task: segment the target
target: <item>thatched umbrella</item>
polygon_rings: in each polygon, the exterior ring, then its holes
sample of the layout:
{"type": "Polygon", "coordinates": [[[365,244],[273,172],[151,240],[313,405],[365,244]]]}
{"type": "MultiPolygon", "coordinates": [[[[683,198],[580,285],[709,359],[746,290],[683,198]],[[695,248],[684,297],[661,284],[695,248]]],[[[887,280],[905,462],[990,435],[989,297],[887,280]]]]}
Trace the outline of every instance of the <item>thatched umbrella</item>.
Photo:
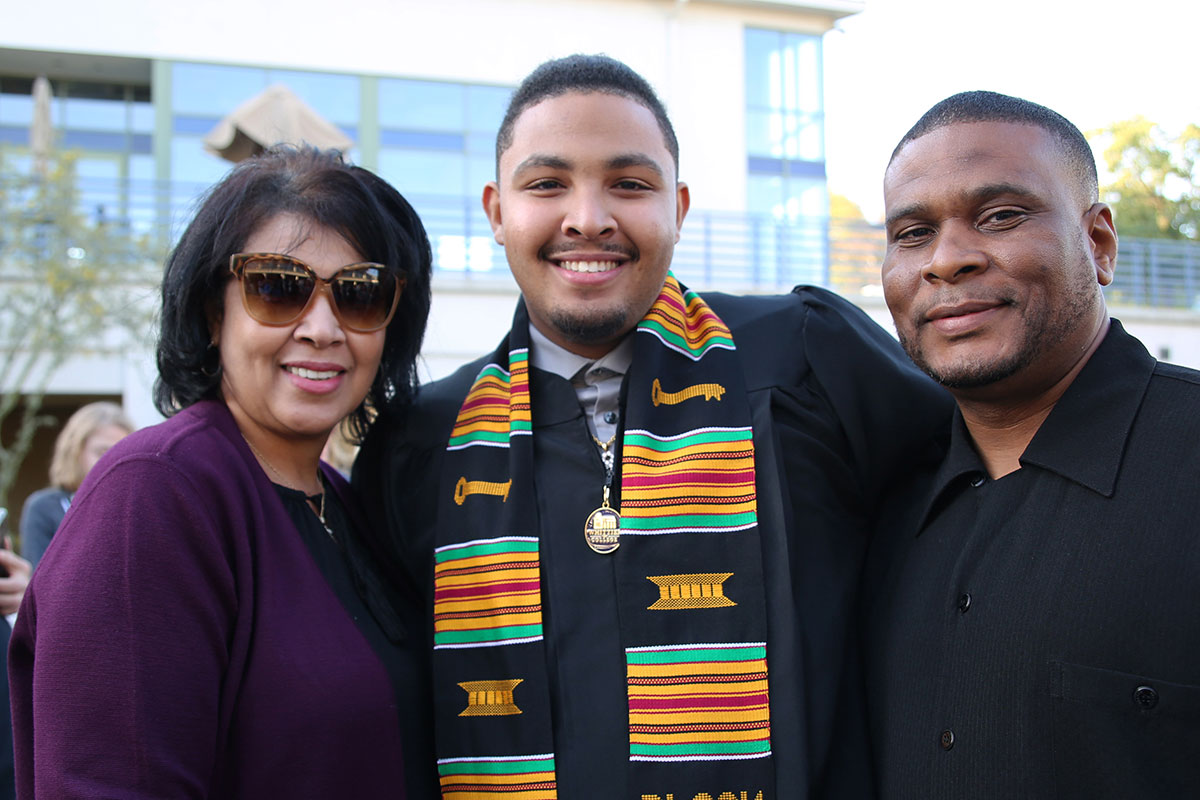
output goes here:
{"type": "Polygon", "coordinates": [[[260,152],[267,147],[282,143],[298,145],[307,144],[325,149],[330,148],[345,151],[355,144],[341,130],[326,120],[287,87],[276,83],[240,105],[204,137],[205,148],[225,159],[236,163],[260,152]]]}

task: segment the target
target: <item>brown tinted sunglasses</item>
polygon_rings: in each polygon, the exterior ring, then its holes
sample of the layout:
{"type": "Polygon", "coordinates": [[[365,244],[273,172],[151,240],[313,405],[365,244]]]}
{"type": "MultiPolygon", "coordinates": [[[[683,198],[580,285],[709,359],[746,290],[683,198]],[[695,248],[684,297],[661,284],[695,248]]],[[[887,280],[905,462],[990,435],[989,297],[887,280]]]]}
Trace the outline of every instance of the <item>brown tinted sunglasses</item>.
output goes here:
{"type": "Polygon", "coordinates": [[[241,281],[243,306],[252,318],[265,325],[278,326],[291,324],[304,316],[319,290],[327,293],[339,323],[351,331],[369,333],[385,327],[393,317],[406,279],[379,263],[358,263],[344,266],[328,279],[321,278],[305,263],[288,255],[269,253],[238,253],[231,256],[229,269],[241,281]]]}

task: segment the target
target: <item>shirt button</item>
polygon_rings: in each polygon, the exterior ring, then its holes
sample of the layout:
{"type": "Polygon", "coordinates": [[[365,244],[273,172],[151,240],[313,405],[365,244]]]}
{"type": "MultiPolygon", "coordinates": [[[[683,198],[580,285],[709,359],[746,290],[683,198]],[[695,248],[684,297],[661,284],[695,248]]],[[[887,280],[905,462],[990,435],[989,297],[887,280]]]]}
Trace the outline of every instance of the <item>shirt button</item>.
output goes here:
{"type": "Polygon", "coordinates": [[[943,749],[947,751],[953,748],[955,740],[954,732],[948,729],[942,732],[940,738],[940,744],[943,749]]]}
{"type": "Polygon", "coordinates": [[[1153,687],[1143,685],[1136,688],[1134,692],[1134,699],[1137,705],[1144,710],[1149,710],[1153,708],[1157,705],[1159,698],[1157,691],[1153,687]]]}
{"type": "Polygon", "coordinates": [[[986,477],[981,473],[974,473],[970,478],[970,485],[975,488],[982,486],[986,482],[986,477]]]}
{"type": "Polygon", "coordinates": [[[960,612],[966,613],[970,607],[972,599],[970,593],[964,593],[959,596],[957,605],[960,612]]]}
{"type": "Polygon", "coordinates": [[[607,411],[603,416],[604,422],[611,425],[616,424],[619,418],[618,412],[614,411],[607,411]]]}

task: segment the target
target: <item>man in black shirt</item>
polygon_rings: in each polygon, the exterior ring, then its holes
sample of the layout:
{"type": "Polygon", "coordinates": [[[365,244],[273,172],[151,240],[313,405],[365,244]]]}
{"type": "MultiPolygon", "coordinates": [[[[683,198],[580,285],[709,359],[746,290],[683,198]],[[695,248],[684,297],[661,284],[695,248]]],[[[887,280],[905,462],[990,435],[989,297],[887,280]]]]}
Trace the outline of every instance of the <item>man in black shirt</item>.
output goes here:
{"type": "Polygon", "coordinates": [[[915,513],[893,518],[893,536],[877,542],[871,558],[872,597],[866,612],[869,706],[879,785],[883,798],[1160,798],[1194,796],[1200,783],[1200,562],[1200,494],[1193,485],[1200,465],[1200,373],[1157,361],[1107,313],[1101,288],[1112,280],[1118,242],[1110,209],[1097,201],[1096,171],[1090,148],[1076,127],[1050,109],[992,92],[971,92],[950,97],[929,110],[897,146],[885,176],[887,247],[883,270],[885,296],[906,350],[918,365],[951,391],[958,403],[948,454],[926,481],[915,513]]]}

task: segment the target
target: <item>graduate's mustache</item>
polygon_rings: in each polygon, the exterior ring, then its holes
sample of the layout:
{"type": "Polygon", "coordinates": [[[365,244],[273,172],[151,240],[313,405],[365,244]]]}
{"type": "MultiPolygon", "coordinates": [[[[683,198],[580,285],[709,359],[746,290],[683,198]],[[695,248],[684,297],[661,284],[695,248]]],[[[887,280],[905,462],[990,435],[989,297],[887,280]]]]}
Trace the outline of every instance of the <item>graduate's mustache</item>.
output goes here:
{"type": "Polygon", "coordinates": [[[636,260],[639,254],[637,248],[617,243],[582,243],[567,242],[559,244],[546,246],[540,251],[540,256],[543,260],[547,260],[575,252],[580,252],[592,254],[599,253],[609,253],[621,255],[630,260],[636,260]]]}

